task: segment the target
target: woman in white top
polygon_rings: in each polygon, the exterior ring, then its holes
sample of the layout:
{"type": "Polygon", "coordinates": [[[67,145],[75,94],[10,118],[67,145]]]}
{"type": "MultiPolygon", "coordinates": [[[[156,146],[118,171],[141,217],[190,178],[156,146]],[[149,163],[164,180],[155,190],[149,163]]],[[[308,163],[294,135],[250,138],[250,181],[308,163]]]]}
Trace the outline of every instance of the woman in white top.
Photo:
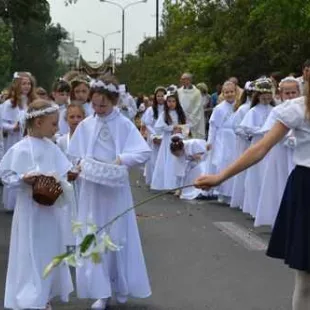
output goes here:
{"type": "Polygon", "coordinates": [[[293,310],[308,310],[310,303],[310,234],[309,230],[310,224],[310,214],[309,210],[310,202],[310,192],[309,190],[310,178],[310,101],[309,86],[307,96],[291,100],[281,106],[277,112],[277,121],[273,128],[259,142],[248,149],[239,159],[226,169],[215,175],[211,175],[203,176],[196,180],[196,187],[207,189],[211,187],[216,186],[228,179],[262,160],[272,147],[281,141],[286,136],[290,129],[293,129],[297,142],[293,156],[294,163],[296,166],[288,179],[278,214],[272,233],[267,253],[268,256],[282,260],[291,268],[296,270],[295,287],[293,298],[293,310]]]}

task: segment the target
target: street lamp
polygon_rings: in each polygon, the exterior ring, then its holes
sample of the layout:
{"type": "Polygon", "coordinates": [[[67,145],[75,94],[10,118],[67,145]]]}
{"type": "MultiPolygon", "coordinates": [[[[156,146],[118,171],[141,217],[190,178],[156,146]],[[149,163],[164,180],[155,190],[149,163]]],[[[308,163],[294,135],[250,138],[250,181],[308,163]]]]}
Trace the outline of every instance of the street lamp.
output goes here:
{"type": "Polygon", "coordinates": [[[88,30],[87,29],[87,33],[92,34],[101,38],[102,40],[102,48],[103,52],[102,50],[103,63],[105,60],[105,41],[108,36],[122,32],[120,30],[105,34],[106,35],[101,35],[95,32],[88,30]]]}
{"type": "Polygon", "coordinates": [[[122,10],[122,62],[124,62],[125,54],[125,11],[130,7],[141,3],[145,3],[148,1],[146,0],[141,0],[131,3],[128,4],[124,6],[116,2],[108,0],[100,0],[100,2],[103,2],[111,4],[116,6],[122,10]]]}

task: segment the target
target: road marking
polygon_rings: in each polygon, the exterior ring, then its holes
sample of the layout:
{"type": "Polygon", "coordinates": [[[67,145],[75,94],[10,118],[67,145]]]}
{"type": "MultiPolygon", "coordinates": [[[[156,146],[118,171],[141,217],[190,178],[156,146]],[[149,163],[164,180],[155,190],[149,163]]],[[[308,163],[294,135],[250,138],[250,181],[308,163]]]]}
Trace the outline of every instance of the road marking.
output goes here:
{"type": "Polygon", "coordinates": [[[227,235],[232,239],[243,246],[249,250],[254,251],[265,251],[267,248],[267,242],[262,239],[252,232],[241,226],[233,222],[214,222],[213,224],[221,231],[225,233],[227,235]]]}

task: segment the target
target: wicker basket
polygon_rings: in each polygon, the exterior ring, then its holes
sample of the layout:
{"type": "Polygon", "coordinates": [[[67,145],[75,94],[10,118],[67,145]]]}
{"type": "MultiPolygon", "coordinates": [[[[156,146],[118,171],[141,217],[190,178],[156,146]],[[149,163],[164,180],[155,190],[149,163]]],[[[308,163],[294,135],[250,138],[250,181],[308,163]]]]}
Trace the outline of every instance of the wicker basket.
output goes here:
{"type": "Polygon", "coordinates": [[[45,176],[41,175],[36,178],[35,184],[34,182],[33,187],[33,200],[37,202],[39,204],[45,206],[52,206],[63,192],[60,183],[58,183],[54,177],[50,176],[45,176]]]}

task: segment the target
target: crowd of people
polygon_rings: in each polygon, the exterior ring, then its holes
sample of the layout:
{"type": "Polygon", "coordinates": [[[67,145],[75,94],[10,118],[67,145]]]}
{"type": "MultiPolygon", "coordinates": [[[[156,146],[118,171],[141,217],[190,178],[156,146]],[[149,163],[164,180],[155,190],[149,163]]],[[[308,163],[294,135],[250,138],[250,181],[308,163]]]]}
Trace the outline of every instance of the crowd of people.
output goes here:
{"type": "MultiPolygon", "coordinates": [[[[181,77],[181,85],[157,86],[153,95],[132,97],[126,85],[120,85],[114,77],[104,76],[93,79],[78,72],[69,72],[53,84],[51,94],[36,85],[35,78],[28,72],[15,72],[10,88],[2,93],[0,112],[0,175],[3,185],[3,204],[5,209],[14,212],[12,226],[9,259],[5,291],[5,308],[16,310],[34,309],[51,310],[51,300],[58,295],[63,301],[68,301],[73,288],[69,266],[61,265],[46,279],[41,278],[44,267],[56,256],[71,246],[79,244],[90,231],[90,227],[101,227],[133,205],[127,169],[136,166],[143,167],[144,182],[154,191],[170,191],[181,199],[189,200],[196,199],[217,200],[233,208],[239,208],[253,217],[255,226],[266,225],[278,228],[269,256],[287,259],[292,268],[303,271],[297,274],[293,310],[306,310],[309,303],[309,235],[307,229],[310,220],[309,214],[303,218],[295,213],[285,213],[279,227],[276,220],[287,182],[299,166],[309,167],[304,151],[309,151],[309,122],[306,118],[310,61],[303,65],[303,74],[299,79],[291,76],[280,79],[275,75],[258,77],[241,88],[237,78],[232,77],[216,88],[216,92],[209,96],[206,83],[194,85],[192,73],[184,73],[181,77]],[[53,178],[61,188],[60,197],[53,202],[54,207],[48,207],[36,199],[34,193],[39,186],[45,187],[42,177],[53,178]],[[256,147],[272,137],[279,120],[286,126],[268,148],[256,147]],[[290,233],[289,250],[296,251],[283,256],[276,252],[283,250],[281,234],[290,233]],[[303,226],[298,229],[283,230],[283,223],[290,214],[296,216],[293,226],[303,226]],[[72,230],[72,222],[81,223],[81,231],[76,237],[72,230]],[[303,154],[296,159],[296,151],[304,147],[303,154]],[[249,156],[241,156],[248,151],[249,156]]],[[[144,298],[152,295],[140,241],[135,212],[131,211],[117,221],[109,232],[113,241],[121,247],[122,251],[109,251],[102,253],[104,263],[94,264],[90,259],[76,267],[76,288],[78,298],[96,299],[91,309],[105,309],[113,296],[120,303],[125,303],[129,297],[144,298]]],[[[307,168],[298,173],[300,188],[305,188],[303,174],[310,176],[307,168]]],[[[300,195],[298,205],[309,203],[300,195]]]]}

